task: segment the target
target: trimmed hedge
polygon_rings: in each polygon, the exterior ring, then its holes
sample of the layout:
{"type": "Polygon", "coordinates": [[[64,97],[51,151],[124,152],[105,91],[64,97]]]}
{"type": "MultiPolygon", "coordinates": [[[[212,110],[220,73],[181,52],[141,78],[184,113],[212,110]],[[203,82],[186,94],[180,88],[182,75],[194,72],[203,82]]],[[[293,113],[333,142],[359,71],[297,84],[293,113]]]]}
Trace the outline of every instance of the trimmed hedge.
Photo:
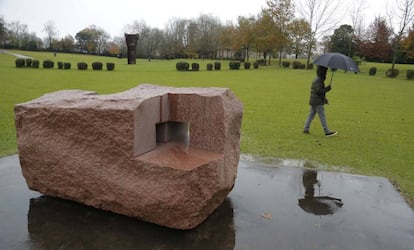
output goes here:
{"type": "Polygon", "coordinates": [[[88,66],[87,63],[83,62],[81,62],[77,64],[78,70],[87,70],[88,66]]]}
{"type": "Polygon", "coordinates": [[[306,65],[301,63],[302,62],[296,61],[295,60],[292,64],[292,68],[295,69],[305,69],[306,67],[306,65]]]}
{"type": "Polygon", "coordinates": [[[208,63],[207,65],[207,69],[208,71],[212,71],[213,69],[213,64],[212,63],[208,63]]]}
{"type": "Polygon", "coordinates": [[[290,66],[290,62],[286,61],[284,61],[283,60],[282,65],[284,68],[289,68],[290,66]]]}
{"type": "Polygon", "coordinates": [[[103,66],[103,63],[99,62],[93,62],[92,65],[92,69],[95,70],[102,70],[103,66]]]}
{"type": "Polygon", "coordinates": [[[371,76],[375,76],[377,71],[377,68],[375,67],[371,67],[369,70],[369,75],[371,76]]]}
{"type": "Polygon", "coordinates": [[[192,63],[191,65],[192,71],[199,71],[199,67],[200,67],[198,63],[192,63]]]}
{"type": "Polygon", "coordinates": [[[63,66],[64,69],[66,70],[71,69],[71,63],[67,62],[65,62],[63,66]]]}
{"type": "Polygon", "coordinates": [[[251,65],[251,63],[249,62],[244,62],[244,68],[246,69],[250,69],[251,65]]]}
{"type": "Polygon", "coordinates": [[[240,64],[242,64],[238,61],[231,61],[230,63],[229,61],[229,66],[230,70],[239,70],[240,68],[240,64]]]}
{"type": "Polygon", "coordinates": [[[176,69],[179,71],[188,71],[190,66],[189,63],[185,62],[177,62],[176,65],[176,69]]]}
{"type": "Polygon", "coordinates": [[[313,70],[314,66],[313,64],[309,64],[307,67],[308,70],[313,70]]]}
{"type": "Polygon", "coordinates": [[[414,78],[414,70],[407,70],[407,79],[409,80],[413,80],[414,78]]]}
{"type": "Polygon", "coordinates": [[[254,69],[258,69],[259,67],[259,63],[258,62],[254,62],[253,67],[254,65],[254,69]]]}
{"type": "Polygon", "coordinates": [[[392,78],[396,78],[399,74],[399,70],[394,68],[395,69],[391,69],[391,68],[387,70],[386,75],[387,77],[392,78]]]}
{"type": "Polygon", "coordinates": [[[115,68],[115,64],[113,63],[108,63],[110,62],[106,63],[107,70],[109,71],[113,71],[115,68]]]}
{"type": "Polygon", "coordinates": [[[40,63],[39,60],[33,60],[32,63],[32,67],[35,68],[39,68],[40,63]]]}
{"type": "Polygon", "coordinates": [[[60,61],[56,64],[58,65],[58,69],[63,69],[64,65],[63,62],[60,61]]]}
{"type": "Polygon", "coordinates": [[[25,67],[25,59],[19,58],[15,60],[15,62],[16,68],[20,68],[25,67]]]}
{"type": "Polygon", "coordinates": [[[27,58],[25,59],[26,67],[32,67],[32,58],[27,58]]]}
{"type": "Polygon", "coordinates": [[[214,65],[214,70],[221,70],[221,63],[219,62],[215,62],[214,65]]]}
{"type": "Polygon", "coordinates": [[[43,62],[43,68],[49,69],[54,68],[54,62],[51,60],[46,60],[44,61],[43,62]]]}

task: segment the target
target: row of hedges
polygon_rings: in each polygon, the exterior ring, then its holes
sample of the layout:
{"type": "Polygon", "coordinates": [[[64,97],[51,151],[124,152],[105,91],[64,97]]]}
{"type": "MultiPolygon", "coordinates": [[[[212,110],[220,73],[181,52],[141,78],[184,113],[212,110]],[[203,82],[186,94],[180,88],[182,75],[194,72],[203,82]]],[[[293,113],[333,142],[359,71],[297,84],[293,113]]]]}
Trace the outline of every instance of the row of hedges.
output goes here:
{"type": "MultiPolygon", "coordinates": [[[[177,63],[176,64],[176,69],[179,71],[199,71],[200,67],[201,66],[197,63],[192,63],[191,66],[191,70],[190,68],[190,64],[186,62],[179,62],[177,63]]],[[[210,63],[207,64],[207,70],[209,71],[216,70],[221,70],[221,63],[219,62],[215,62],[214,64],[210,63]]],[[[241,62],[237,61],[231,61],[230,63],[229,61],[229,66],[230,70],[239,70],[241,65],[241,62]]],[[[248,62],[244,62],[243,64],[245,69],[250,69],[252,63],[248,62]]],[[[255,69],[258,69],[260,63],[256,62],[253,65],[255,69]]]]}
{"type": "MultiPolygon", "coordinates": [[[[385,72],[387,77],[392,78],[396,78],[399,74],[400,73],[399,70],[394,68],[395,69],[390,68],[385,72]]],[[[409,80],[413,80],[414,78],[414,70],[407,70],[406,75],[407,79],[409,80]]],[[[369,70],[369,75],[371,76],[375,76],[377,72],[377,68],[375,67],[371,67],[369,70]]]]}
{"type": "MultiPolygon", "coordinates": [[[[21,68],[25,67],[32,68],[39,68],[39,64],[40,64],[39,60],[35,60],[30,58],[22,59],[24,58],[20,58],[15,61],[16,68],[21,68]]],[[[52,68],[54,68],[55,63],[51,60],[45,60],[42,64],[43,68],[47,69],[52,68]]],[[[67,62],[59,62],[57,63],[58,69],[71,69],[71,63],[67,62]]],[[[93,62],[92,65],[92,69],[95,70],[102,70],[103,68],[103,63],[99,62],[93,62]]],[[[88,64],[84,62],[81,62],[77,64],[78,71],[79,70],[87,70],[88,68],[88,64]]],[[[108,71],[112,71],[116,68],[114,63],[108,63],[110,62],[106,63],[106,67],[108,71]]]]}
{"type": "MultiPolygon", "coordinates": [[[[309,64],[307,68],[306,65],[307,64],[304,64],[298,61],[294,61],[293,63],[292,61],[292,68],[295,69],[303,69],[308,68],[306,69],[312,70],[313,68],[313,64],[309,64]]],[[[282,64],[283,67],[285,68],[289,68],[291,63],[287,61],[283,61],[282,64]]]]}

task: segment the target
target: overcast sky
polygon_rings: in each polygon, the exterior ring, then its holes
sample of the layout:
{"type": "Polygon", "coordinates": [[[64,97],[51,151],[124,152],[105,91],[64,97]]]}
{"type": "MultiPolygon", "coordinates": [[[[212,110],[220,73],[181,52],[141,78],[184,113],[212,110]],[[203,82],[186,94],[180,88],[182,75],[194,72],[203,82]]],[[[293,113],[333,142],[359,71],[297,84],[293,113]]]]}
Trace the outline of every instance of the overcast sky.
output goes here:
{"type": "MultiPolygon", "coordinates": [[[[42,30],[46,22],[50,20],[54,22],[59,33],[59,38],[68,34],[75,36],[77,32],[93,24],[103,29],[112,36],[123,36],[124,29],[126,25],[131,24],[136,20],[140,21],[143,20],[149,27],[164,29],[166,25],[171,18],[196,18],[201,14],[209,14],[220,19],[224,23],[228,21],[236,22],[238,16],[242,16],[257,15],[262,8],[266,6],[266,0],[110,0],[0,0],[0,14],[7,22],[18,21],[22,24],[28,25],[29,32],[34,32],[40,37],[45,37],[46,35],[42,30]]],[[[345,10],[352,1],[360,1],[365,2],[364,15],[365,23],[370,24],[376,16],[381,15],[385,16],[385,7],[387,2],[392,3],[396,0],[343,0],[345,10]]],[[[344,23],[350,15],[344,14],[344,23]]]]}

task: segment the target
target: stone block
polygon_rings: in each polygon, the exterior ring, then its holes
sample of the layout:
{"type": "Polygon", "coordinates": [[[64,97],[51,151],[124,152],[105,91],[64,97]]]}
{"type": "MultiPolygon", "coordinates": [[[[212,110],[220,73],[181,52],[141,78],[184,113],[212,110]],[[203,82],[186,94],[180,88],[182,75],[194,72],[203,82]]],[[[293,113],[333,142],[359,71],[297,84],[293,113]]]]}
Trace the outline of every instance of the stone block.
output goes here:
{"type": "Polygon", "coordinates": [[[71,200],[101,209],[114,212],[171,228],[184,229],[194,228],[205,220],[225,199],[234,186],[239,158],[239,142],[243,108],[241,103],[228,88],[174,88],[147,84],[143,84],[124,92],[107,95],[99,95],[95,92],[76,90],[67,90],[50,93],[28,102],[15,105],[15,119],[19,156],[23,175],[29,188],[47,195],[71,200]]]}

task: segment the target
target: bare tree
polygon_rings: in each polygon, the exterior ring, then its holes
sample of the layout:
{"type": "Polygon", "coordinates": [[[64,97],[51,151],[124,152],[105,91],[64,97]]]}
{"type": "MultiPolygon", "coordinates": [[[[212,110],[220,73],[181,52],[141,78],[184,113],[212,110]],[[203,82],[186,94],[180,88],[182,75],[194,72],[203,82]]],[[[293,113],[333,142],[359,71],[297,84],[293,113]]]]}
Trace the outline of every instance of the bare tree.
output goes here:
{"type": "Polygon", "coordinates": [[[44,24],[43,29],[42,31],[46,33],[47,35],[48,46],[51,51],[52,49],[52,42],[54,38],[58,35],[58,32],[55,24],[53,21],[49,20],[44,24]]]}
{"type": "MultiPolygon", "coordinates": [[[[353,40],[361,41],[362,39],[362,35],[364,27],[364,13],[363,13],[366,8],[366,2],[362,0],[353,0],[351,3],[351,7],[350,11],[349,11],[352,24],[353,32],[353,40]]],[[[348,54],[350,55],[351,54],[352,46],[352,40],[350,40],[349,46],[349,50],[348,54]]]]}
{"type": "Polygon", "coordinates": [[[391,8],[388,14],[390,21],[390,25],[394,24],[393,23],[393,18],[397,16],[398,20],[397,30],[398,31],[394,32],[394,37],[392,47],[392,52],[393,56],[392,63],[392,70],[394,69],[397,58],[400,52],[400,44],[402,39],[404,35],[407,30],[408,26],[412,24],[414,20],[414,0],[395,0],[396,4],[394,8],[391,8]]]}
{"type": "Polygon", "coordinates": [[[312,50],[318,40],[329,31],[330,31],[336,26],[337,26],[342,19],[340,13],[340,4],[339,0],[302,0],[302,4],[297,4],[298,10],[301,15],[309,24],[311,28],[308,36],[307,49],[307,68],[310,63],[310,59],[312,55],[312,50]]]}

